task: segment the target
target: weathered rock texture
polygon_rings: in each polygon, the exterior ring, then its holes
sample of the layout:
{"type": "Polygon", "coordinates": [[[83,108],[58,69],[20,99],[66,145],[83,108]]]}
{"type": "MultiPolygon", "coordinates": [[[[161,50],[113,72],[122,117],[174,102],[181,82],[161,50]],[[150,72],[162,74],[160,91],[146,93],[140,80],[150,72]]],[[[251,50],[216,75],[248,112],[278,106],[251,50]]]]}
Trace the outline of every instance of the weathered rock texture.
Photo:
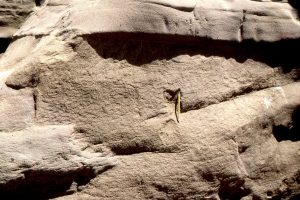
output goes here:
{"type": "Polygon", "coordinates": [[[17,30],[27,17],[32,11],[35,5],[33,0],[0,0],[0,57],[3,52],[4,52],[11,41],[12,36],[17,30]]]}
{"type": "Polygon", "coordinates": [[[204,0],[138,0],[67,1],[49,0],[39,3],[40,7],[14,35],[14,40],[0,60],[0,147],[0,158],[4,161],[0,166],[0,193],[9,197],[72,199],[272,199],[300,199],[300,85],[299,81],[300,75],[300,23],[297,11],[299,5],[296,1],[204,0]],[[181,113],[177,122],[175,116],[174,92],[181,88],[181,113]]]}
{"type": "Polygon", "coordinates": [[[0,21],[0,37],[11,37],[14,32],[15,32],[17,28],[19,28],[21,23],[23,23],[23,22],[30,13],[32,10],[34,6],[34,1],[32,0],[1,0],[0,3],[0,14],[1,12],[0,21]]]}

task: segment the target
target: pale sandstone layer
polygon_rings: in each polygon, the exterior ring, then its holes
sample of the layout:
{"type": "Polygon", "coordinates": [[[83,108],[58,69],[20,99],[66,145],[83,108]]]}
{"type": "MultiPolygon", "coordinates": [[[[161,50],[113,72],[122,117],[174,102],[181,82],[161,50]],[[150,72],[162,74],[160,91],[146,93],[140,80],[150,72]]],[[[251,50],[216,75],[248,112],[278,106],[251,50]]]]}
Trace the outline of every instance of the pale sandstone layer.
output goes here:
{"type": "Polygon", "coordinates": [[[297,3],[293,1],[207,0],[184,1],[156,0],[97,1],[61,0],[40,1],[40,5],[15,35],[14,40],[0,60],[0,141],[1,147],[0,157],[4,162],[0,164],[0,193],[9,197],[72,199],[297,199],[300,195],[300,144],[299,140],[300,90],[299,76],[300,26],[297,3]],[[178,123],[175,116],[175,103],[172,98],[179,87],[181,91],[181,112],[178,123]]]}

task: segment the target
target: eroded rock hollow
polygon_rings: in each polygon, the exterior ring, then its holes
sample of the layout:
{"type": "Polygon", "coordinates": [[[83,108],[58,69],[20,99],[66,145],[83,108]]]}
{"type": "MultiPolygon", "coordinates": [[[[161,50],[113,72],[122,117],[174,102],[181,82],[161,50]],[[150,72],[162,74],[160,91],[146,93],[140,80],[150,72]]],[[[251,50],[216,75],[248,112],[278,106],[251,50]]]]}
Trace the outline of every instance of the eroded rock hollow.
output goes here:
{"type": "MultiPolygon", "coordinates": [[[[165,199],[241,199],[245,200],[272,199],[300,199],[300,58],[300,39],[299,2],[290,0],[138,0],[61,0],[25,1],[0,1],[0,37],[9,38],[2,43],[3,53],[0,57],[0,196],[12,199],[165,199]],[[19,29],[1,22],[21,13],[24,6],[32,12],[19,29]]],[[[21,23],[21,18],[15,18],[14,23],[21,23]]]]}

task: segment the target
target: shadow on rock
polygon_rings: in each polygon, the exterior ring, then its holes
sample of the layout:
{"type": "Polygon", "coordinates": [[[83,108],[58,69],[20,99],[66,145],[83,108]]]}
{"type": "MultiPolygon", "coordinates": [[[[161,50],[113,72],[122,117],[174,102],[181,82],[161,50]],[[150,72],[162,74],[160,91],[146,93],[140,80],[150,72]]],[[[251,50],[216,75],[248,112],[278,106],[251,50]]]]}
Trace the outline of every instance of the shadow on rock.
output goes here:
{"type": "Polygon", "coordinates": [[[273,132],[274,136],[278,142],[280,142],[286,140],[295,141],[299,141],[300,139],[300,107],[298,107],[293,111],[292,118],[292,125],[288,127],[286,126],[281,125],[275,126],[273,128],[273,132]]]}
{"type": "Polygon", "coordinates": [[[0,38],[0,54],[5,52],[9,45],[12,40],[11,38],[0,38]]]}
{"type": "MultiPolygon", "coordinates": [[[[92,179],[96,177],[95,170],[91,167],[87,167],[74,171],[65,172],[57,171],[30,170],[23,172],[24,177],[9,182],[4,184],[0,184],[0,197],[6,197],[10,199],[40,199],[38,200],[53,198],[65,195],[71,194],[77,191],[77,188],[71,188],[72,185],[75,185],[76,187],[87,184],[92,179]]],[[[102,170],[105,171],[110,168],[106,168],[102,170]]]]}
{"type": "MultiPolygon", "coordinates": [[[[90,45],[102,58],[110,58],[118,60],[127,60],[131,65],[139,66],[150,63],[156,60],[169,60],[179,55],[188,55],[192,56],[197,55],[202,55],[207,57],[216,56],[235,59],[237,62],[242,63],[249,59],[265,63],[272,67],[281,67],[284,72],[289,72],[293,69],[300,69],[300,62],[298,54],[300,51],[300,40],[285,40],[274,42],[264,42],[244,41],[240,43],[227,41],[219,41],[202,38],[198,39],[189,37],[177,36],[173,36],[153,35],[137,33],[136,34],[120,33],[111,33],[109,34],[96,34],[84,37],[90,45]]],[[[297,73],[297,79],[299,76],[299,70],[297,73]]]]}
{"type": "Polygon", "coordinates": [[[289,4],[297,10],[298,17],[300,18],[300,1],[298,0],[288,0],[289,4]]]}

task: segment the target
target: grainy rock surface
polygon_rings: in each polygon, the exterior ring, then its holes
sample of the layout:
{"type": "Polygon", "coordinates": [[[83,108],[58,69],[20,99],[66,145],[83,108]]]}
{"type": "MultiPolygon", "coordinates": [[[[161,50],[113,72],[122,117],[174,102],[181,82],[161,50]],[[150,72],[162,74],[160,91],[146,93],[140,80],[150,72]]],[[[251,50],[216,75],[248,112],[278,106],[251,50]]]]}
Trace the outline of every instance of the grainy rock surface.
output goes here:
{"type": "Polygon", "coordinates": [[[17,30],[25,20],[32,11],[34,8],[35,4],[33,0],[0,0],[0,57],[3,52],[4,52],[11,41],[12,36],[17,30]]]}
{"type": "Polygon", "coordinates": [[[200,0],[129,0],[123,1],[111,0],[93,1],[67,0],[38,1],[39,7],[15,34],[14,39],[0,60],[0,157],[3,161],[0,165],[0,193],[10,198],[100,199],[300,199],[300,69],[300,36],[299,5],[296,1],[200,0]],[[181,111],[178,122],[175,115],[175,98],[178,88],[181,92],[181,111]]]}
{"type": "Polygon", "coordinates": [[[0,14],[1,12],[0,19],[0,37],[11,37],[14,33],[20,26],[30,13],[31,13],[34,6],[35,5],[33,0],[1,0],[0,3],[0,14]]]}

